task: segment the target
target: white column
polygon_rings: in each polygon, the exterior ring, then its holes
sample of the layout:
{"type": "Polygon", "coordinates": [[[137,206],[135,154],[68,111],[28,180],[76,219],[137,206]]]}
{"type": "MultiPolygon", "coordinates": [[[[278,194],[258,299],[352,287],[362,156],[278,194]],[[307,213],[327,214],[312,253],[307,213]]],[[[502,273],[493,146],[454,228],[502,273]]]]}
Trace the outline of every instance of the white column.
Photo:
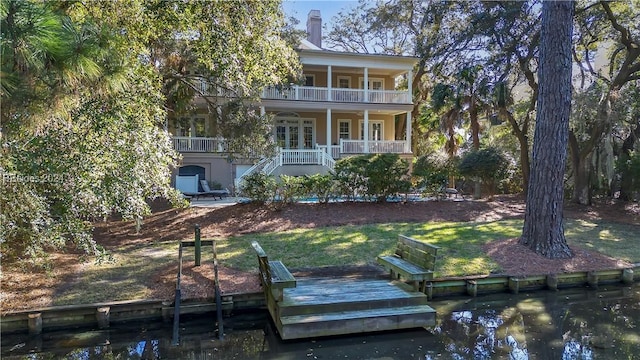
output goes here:
{"type": "Polygon", "coordinates": [[[412,127],[411,115],[411,111],[406,112],[406,143],[405,148],[408,153],[412,152],[411,146],[412,142],[411,135],[412,137],[412,130],[411,125],[412,127]]]}
{"type": "MultiPolygon", "coordinates": [[[[363,135],[364,137],[364,153],[369,153],[369,146],[368,148],[369,140],[369,114],[368,110],[365,110],[364,113],[363,135]]],[[[366,80],[365,83],[366,85],[366,80]]]]}
{"type": "Polygon", "coordinates": [[[260,109],[260,113],[261,117],[264,117],[266,113],[265,107],[263,106],[261,106],[260,109]]]}
{"type": "Polygon", "coordinates": [[[408,87],[408,94],[409,98],[407,102],[412,103],[412,81],[413,75],[412,70],[409,70],[407,75],[408,87]]]}
{"type": "MultiPolygon", "coordinates": [[[[368,68],[365,67],[364,70],[364,82],[363,86],[364,92],[364,102],[369,102],[368,89],[368,68]]],[[[366,133],[366,130],[365,131],[366,133]]]]}
{"type": "Polygon", "coordinates": [[[330,64],[327,69],[327,87],[328,91],[327,96],[327,101],[332,101],[332,67],[330,64]]]}
{"type": "Polygon", "coordinates": [[[329,107],[329,109],[327,109],[326,118],[326,136],[327,140],[326,141],[327,149],[327,153],[331,155],[331,147],[332,141],[331,143],[332,126],[331,128],[332,120],[331,122],[332,115],[332,111],[329,107]]]}

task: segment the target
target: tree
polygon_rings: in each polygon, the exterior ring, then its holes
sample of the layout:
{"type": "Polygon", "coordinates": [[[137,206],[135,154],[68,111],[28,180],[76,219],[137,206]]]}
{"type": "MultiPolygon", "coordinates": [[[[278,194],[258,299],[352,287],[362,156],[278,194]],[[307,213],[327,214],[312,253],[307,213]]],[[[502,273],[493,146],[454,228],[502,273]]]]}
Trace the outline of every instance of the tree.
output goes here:
{"type": "Polygon", "coordinates": [[[499,117],[510,125],[519,145],[519,156],[524,194],[527,192],[530,173],[530,140],[529,133],[533,128],[534,119],[538,96],[538,83],[535,75],[538,64],[537,59],[540,36],[540,1],[524,1],[522,2],[482,2],[472,17],[472,27],[476,32],[475,36],[480,36],[491,40],[486,42],[486,46],[489,51],[489,57],[487,65],[499,78],[495,86],[495,100],[493,105],[499,117]],[[525,96],[520,95],[521,99],[513,99],[518,95],[513,92],[523,93],[522,89],[514,89],[524,83],[527,89],[525,96]]]}
{"type": "Polygon", "coordinates": [[[462,176],[469,177],[480,180],[489,186],[490,198],[495,194],[496,182],[503,180],[506,176],[509,163],[501,151],[493,147],[488,147],[482,149],[474,150],[463,155],[458,165],[458,171],[462,176]]]}
{"type": "Polygon", "coordinates": [[[569,1],[544,1],[542,8],[542,25],[538,75],[539,85],[538,108],[536,118],[536,128],[534,137],[531,173],[527,198],[524,227],[519,243],[528,247],[538,254],[550,258],[567,258],[573,255],[566,242],[563,225],[563,186],[571,107],[571,82],[572,62],[571,57],[574,4],[569,1]]]}
{"type": "Polygon", "coordinates": [[[616,116],[613,110],[616,102],[620,101],[620,94],[627,85],[640,80],[640,19],[637,2],[613,2],[600,1],[595,3],[585,3],[576,11],[577,29],[577,43],[573,54],[584,81],[588,76],[604,84],[597,106],[596,116],[588,126],[572,127],[569,136],[574,183],[573,202],[587,205],[591,204],[593,179],[595,175],[593,166],[596,150],[605,138],[610,136],[615,124],[616,116]],[[602,53],[608,49],[608,67],[595,65],[597,51],[602,53]]]}
{"type": "MultiPolygon", "coordinates": [[[[179,195],[170,185],[171,169],[176,166],[178,157],[163,126],[172,111],[187,111],[195,96],[208,94],[202,84],[234,90],[244,100],[250,99],[264,86],[281,82],[298,67],[295,52],[280,38],[282,15],[278,1],[189,2],[179,1],[143,1],[111,2],[86,0],[82,1],[0,1],[2,65],[0,79],[2,102],[0,145],[0,249],[3,254],[40,260],[51,249],[73,245],[93,255],[102,252],[91,236],[92,221],[116,214],[140,224],[144,215],[150,211],[146,201],[160,196],[179,203],[179,195]]],[[[226,129],[266,128],[266,118],[254,116],[249,119],[238,116],[244,107],[237,106],[226,129]]],[[[256,139],[265,139],[265,132],[255,132],[256,139]]]]}
{"type": "MultiPolygon", "coordinates": [[[[327,46],[338,50],[358,52],[381,52],[398,55],[411,55],[419,58],[411,82],[414,93],[413,101],[415,105],[412,114],[412,147],[419,156],[421,151],[417,145],[419,139],[429,134],[432,129],[427,129],[419,122],[427,117],[422,112],[428,109],[429,97],[438,78],[456,73],[478,48],[474,38],[468,35],[470,30],[466,27],[470,3],[464,2],[423,0],[395,0],[373,3],[366,0],[360,0],[360,6],[348,12],[341,12],[336,16],[333,27],[327,37],[327,46]]],[[[396,133],[404,133],[404,129],[399,127],[396,133]]],[[[405,122],[399,121],[400,125],[404,126],[405,122]]]]}
{"type": "MultiPolygon", "coordinates": [[[[471,136],[472,149],[476,151],[480,149],[480,112],[488,109],[489,80],[481,65],[465,66],[449,79],[448,84],[437,83],[434,87],[434,91],[431,100],[432,109],[437,112],[443,112],[441,116],[441,128],[445,131],[447,138],[445,149],[453,158],[456,154],[458,146],[456,142],[457,134],[456,128],[468,122],[471,136]]],[[[480,198],[481,185],[478,181],[475,185],[474,196],[480,198]]],[[[448,186],[455,187],[455,180],[451,178],[448,186]]]]}

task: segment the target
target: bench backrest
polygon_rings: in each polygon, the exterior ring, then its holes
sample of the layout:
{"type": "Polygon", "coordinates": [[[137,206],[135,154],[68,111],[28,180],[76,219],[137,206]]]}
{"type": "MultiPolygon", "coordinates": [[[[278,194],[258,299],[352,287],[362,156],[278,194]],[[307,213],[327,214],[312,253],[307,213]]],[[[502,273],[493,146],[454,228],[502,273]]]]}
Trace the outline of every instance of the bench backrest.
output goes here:
{"type": "Polygon", "coordinates": [[[260,276],[263,287],[266,289],[271,287],[272,280],[271,271],[268,258],[265,251],[262,248],[256,241],[252,241],[252,246],[257,254],[259,264],[260,276]]]}
{"type": "Polygon", "coordinates": [[[435,266],[437,255],[437,251],[440,247],[418,241],[410,237],[402,235],[399,235],[395,254],[401,258],[428,270],[435,271],[435,266]]]}

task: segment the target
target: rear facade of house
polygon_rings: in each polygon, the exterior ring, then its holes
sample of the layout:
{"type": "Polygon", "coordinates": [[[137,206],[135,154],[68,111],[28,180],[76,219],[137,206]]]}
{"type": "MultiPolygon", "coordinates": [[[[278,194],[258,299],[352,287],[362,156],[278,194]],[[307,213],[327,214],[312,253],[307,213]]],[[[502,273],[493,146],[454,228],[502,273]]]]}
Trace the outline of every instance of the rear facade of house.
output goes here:
{"type": "Polygon", "coordinates": [[[411,112],[413,108],[410,82],[408,88],[396,91],[399,79],[411,79],[416,59],[412,57],[348,53],[321,49],[321,20],[319,11],[311,10],[307,23],[308,40],[303,40],[298,49],[300,61],[303,69],[304,83],[287,87],[273,87],[264,89],[259,103],[255,104],[263,114],[269,114],[273,116],[272,137],[277,147],[276,156],[264,157],[258,154],[250,158],[239,158],[226,153],[225,140],[212,133],[214,117],[208,114],[205,106],[198,114],[181,121],[182,126],[171,120],[168,129],[172,135],[174,148],[182,154],[182,164],[175,174],[183,176],[197,175],[202,179],[217,183],[234,192],[239,179],[255,171],[276,175],[283,174],[299,176],[307,174],[326,173],[332,169],[336,160],[349,156],[374,153],[394,153],[411,160],[411,112]]]}

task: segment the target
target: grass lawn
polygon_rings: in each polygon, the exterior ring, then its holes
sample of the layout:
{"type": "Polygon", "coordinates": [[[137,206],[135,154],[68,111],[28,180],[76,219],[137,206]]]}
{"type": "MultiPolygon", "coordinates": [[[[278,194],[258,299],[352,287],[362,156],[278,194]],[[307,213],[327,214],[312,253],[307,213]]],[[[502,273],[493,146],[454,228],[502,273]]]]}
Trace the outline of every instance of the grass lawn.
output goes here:
{"type": "MultiPolygon", "coordinates": [[[[289,268],[329,266],[330,265],[361,265],[374,263],[377,255],[393,253],[398,233],[407,235],[441,247],[435,277],[490,274],[488,273],[501,270],[482,250],[482,245],[495,240],[517,237],[521,234],[523,220],[503,220],[486,223],[462,223],[444,222],[419,224],[415,223],[376,224],[360,226],[347,226],[298,230],[278,233],[254,234],[221,240],[218,244],[219,260],[226,265],[244,270],[255,270],[257,266],[255,255],[250,244],[254,240],[258,241],[272,259],[281,260],[289,268]]],[[[578,246],[603,253],[612,257],[632,262],[640,261],[640,240],[637,235],[638,226],[579,220],[567,220],[565,224],[565,232],[569,246],[578,246]]]]}
{"type": "MultiPolygon", "coordinates": [[[[483,223],[467,222],[397,223],[305,229],[274,233],[254,234],[217,240],[218,259],[223,266],[257,273],[257,260],[250,241],[257,240],[273,260],[281,260],[289,269],[337,265],[357,265],[374,264],[377,255],[390,254],[394,251],[398,234],[404,234],[441,247],[436,269],[436,277],[490,274],[501,269],[482,250],[482,245],[495,240],[518,237],[521,232],[522,220],[503,220],[483,223]]],[[[148,280],[163,274],[173,279],[176,273],[178,258],[178,242],[174,240],[151,243],[139,243],[110,251],[115,261],[101,264],[85,263],[81,264],[82,271],[67,279],[63,289],[57,289],[54,301],[56,305],[150,298],[154,289],[148,280]]],[[[579,220],[568,220],[565,224],[565,232],[570,246],[579,246],[630,262],[640,262],[640,240],[638,236],[638,226],[579,220]]],[[[211,253],[210,249],[203,249],[203,262],[210,261],[211,253]]],[[[188,250],[184,253],[186,261],[193,260],[193,251],[188,250]]]]}

